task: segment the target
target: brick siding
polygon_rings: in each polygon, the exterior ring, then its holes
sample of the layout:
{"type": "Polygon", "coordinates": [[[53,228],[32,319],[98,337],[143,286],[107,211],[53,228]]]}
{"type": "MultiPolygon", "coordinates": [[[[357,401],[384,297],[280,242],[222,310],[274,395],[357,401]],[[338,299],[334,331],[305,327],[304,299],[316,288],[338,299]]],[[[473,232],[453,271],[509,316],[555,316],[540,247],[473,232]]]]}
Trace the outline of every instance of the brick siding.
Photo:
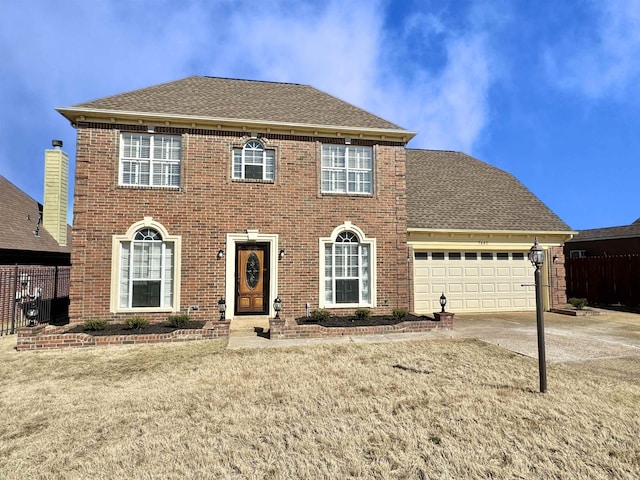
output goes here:
{"type": "Polygon", "coordinates": [[[563,246],[558,246],[554,247],[550,247],[548,251],[548,261],[550,261],[549,289],[550,309],[561,308],[565,307],[567,303],[566,286],[565,255],[564,257],[563,246]]]}
{"type": "Polygon", "coordinates": [[[207,322],[202,329],[184,329],[162,334],[146,334],[94,336],[83,333],[69,333],[65,332],[72,326],[53,327],[43,324],[32,327],[23,327],[18,329],[17,347],[18,351],[89,347],[139,344],[170,343],[228,338],[230,322],[207,322]]]}
{"type": "MultiPolygon", "coordinates": [[[[409,291],[407,262],[405,152],[403,144],[352,140],[354,144],[374,145],[374,196],[320,195],[320,144],[338,140],[266,134],[263,140],[267,147],[276,149],[276,177],[274,183],[240,182],[231,180],[232,147],[242,146],[249,138],[246,132],[222,132],[188,129],[164,129],[173,133],[182,133],[181,189],[134,188],[118,186],[119,149],[119,128],[136,129],[140,128],[115,125],[79,123],[77,127],[77,146],[70,307],[71,323],[93,318],[121,321],[132,314],[110,314],[112,235],[123,235],[131,225],[149,215],[164,226],[171,235],[182,235],[181,312],[191,305],[199,305],[200,309],[192,314],[197,320],[209,320],[217,315],[217,300],[225,295],[225,261],[215,258],[219,249],[225,249],[227,233],[244,233],[249,229],[257,229],[263,234],[279,234],[279,247],[287,250],[284,258],[278,260],[278,293],[289,317],[303,316],[306,302],[316,309],[319,303],[319,238],[329,236],[335,227],[349,221],[364,231],[367,238],[377,238],[377,307],[372,314],[389,314],[393,308],[409,308],[409,291]]],[[[143,315],[152,321],[165,320],[168,313],[143,315]]],[[[163,134],[163,127],[156,127],[156,134],[163,134]]]]}

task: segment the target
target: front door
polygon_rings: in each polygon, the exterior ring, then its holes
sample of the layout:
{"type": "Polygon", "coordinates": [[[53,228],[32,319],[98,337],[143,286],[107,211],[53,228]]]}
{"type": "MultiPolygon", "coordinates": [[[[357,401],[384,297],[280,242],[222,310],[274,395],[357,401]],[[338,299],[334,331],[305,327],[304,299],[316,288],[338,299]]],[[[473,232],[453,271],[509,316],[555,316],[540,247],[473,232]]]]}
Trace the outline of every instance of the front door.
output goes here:
{"type": "Polygon", "coordinates": [[[238,244],[236,250],[236,303],[235,314],[264,314],[268,313],[268,307],[269,297],[268,293],[269,279],[269,245],[260,243],[249,243],[245,244],[238,244]]]}

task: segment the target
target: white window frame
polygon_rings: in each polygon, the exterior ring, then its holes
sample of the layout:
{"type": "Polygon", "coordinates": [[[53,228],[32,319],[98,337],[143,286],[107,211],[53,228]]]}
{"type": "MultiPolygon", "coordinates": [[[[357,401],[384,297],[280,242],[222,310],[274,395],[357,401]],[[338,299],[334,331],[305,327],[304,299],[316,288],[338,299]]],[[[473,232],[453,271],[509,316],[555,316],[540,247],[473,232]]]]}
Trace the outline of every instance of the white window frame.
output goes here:
{"type": "Polygon", "coordinates": [[[319,239],[319,308],[357,308],[364,307],[373,308],[377,306],[377,282],[376,267],[377,261],[376,238],[367,238],[361,229],[348,221],[335,228],[329,237],[319,239]],[[344,232],[350,232],[358,238],[359,299],[358,303],[336,303],[335,272],[335,245],[339,235],[344,232]],[[362,292],[363,266],[362,259],[366,249],[368,249],[369,299],[362,299],[362,292]],[[332,248],[331,265],[327,265],[326,252],[328,247],[332,248]],[[333,283],[332,288],[328,293],[325,282],[330,279],[333,283]],[[326,271],[327,267],[331,269],[331,274],[327,278],[326,271]],[[332,298],[327,298],[330,292],[332,298]]]}
{"type": "Polygon", "coordinates": [[[113,235],[112,240],[111,296],[110,301],[110,309],[111,313],[128,312],[161,312],[174,313],[180,311],[181,248],[181,235],[170,235],[163,225],[155,221],[150,217],[144,217],[143,221],[137,222],[130,227],[124,235],[113,235]],[[137,233],[147,228],[155,230],[162,238],[161,262],[161,276],[160,281],[161,288],[160,297],[161,305],[150,307],[132,307],[132,287],[133,275],[132,271],[133,247],[137,233]],[[172,262],[173,262],[171,287],[171,301],[167,304],[165,299],[166,279],[167,244],[172,244],[172,262]],[[129,269],[128,278],[129,293],[126,305],[121,305],[121,278],[122,270],[125,266],[129,269]],[[123,247],[126,243],[130,246],[128,258],[129,264],[125,265],[123,259],[123,247]]]}
{"type": "Polygon", "coordinates": [[[180,187],[181,176],[182,136],[129,132],[121,132],[120,137],[119,186],[130,186],[164,188],[176,189],[180,187]],[[146,139],[149,146],[143,144],[146,139]]]}
{"type": "Polygon", "coordinates": [[[373,194],[374,176],[374,156],[373,148],[369,146],[330,144],[323,144],[321,150],[321,193],[357,195],[365,195],[369,196],[373,194]]]}
{"type": "Polygon", "coordinates": [[[263,143],[253,139],[246,142],[242,148],[234,148],[232,155],[232,176],[233,180],[275,182],[275,149],[267,149],[263,143]],[[262,169],[262,178],[247,178],[246,174],[247,166],[260,166],[262,169]]]}

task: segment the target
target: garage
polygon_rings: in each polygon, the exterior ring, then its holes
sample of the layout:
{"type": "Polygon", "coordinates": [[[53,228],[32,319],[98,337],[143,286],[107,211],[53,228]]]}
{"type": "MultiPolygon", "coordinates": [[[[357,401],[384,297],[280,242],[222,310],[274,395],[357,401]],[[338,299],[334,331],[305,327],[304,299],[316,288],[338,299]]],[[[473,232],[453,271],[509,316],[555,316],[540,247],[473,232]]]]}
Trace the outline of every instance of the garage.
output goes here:
{"type": "Polygon", "coordinates": [[[527,311],[536,309],[534,281],[534,269],[526,256],[528,252],[488,251],[414,251],[414,303],[416,312],[426,314],[440,310],[439,297],[444,292],[447,298],[447,310],[453,312],[527,311]]]}

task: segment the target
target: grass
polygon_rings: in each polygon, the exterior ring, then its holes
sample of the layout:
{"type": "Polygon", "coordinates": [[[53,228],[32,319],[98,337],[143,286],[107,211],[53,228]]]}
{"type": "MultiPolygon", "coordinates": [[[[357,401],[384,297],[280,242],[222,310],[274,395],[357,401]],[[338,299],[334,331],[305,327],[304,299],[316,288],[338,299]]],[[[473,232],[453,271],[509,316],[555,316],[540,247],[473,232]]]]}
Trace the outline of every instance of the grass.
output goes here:
{"type": "Polygon", "coordinates": [[[315,347],[229,351],[220,343],[210,342],[34,353],[14,352],[15,338],[0,337],[0,479],[121,479],[244,478],[288,479],[295,478],[429,479],[488,478],[638,478],[640,474],[640,387],[638,376],[640,358],[548,365],[549,394],[538,394],[537,361],[476,341],[441,340],[371,344],[324,345],[315,347]]]}

